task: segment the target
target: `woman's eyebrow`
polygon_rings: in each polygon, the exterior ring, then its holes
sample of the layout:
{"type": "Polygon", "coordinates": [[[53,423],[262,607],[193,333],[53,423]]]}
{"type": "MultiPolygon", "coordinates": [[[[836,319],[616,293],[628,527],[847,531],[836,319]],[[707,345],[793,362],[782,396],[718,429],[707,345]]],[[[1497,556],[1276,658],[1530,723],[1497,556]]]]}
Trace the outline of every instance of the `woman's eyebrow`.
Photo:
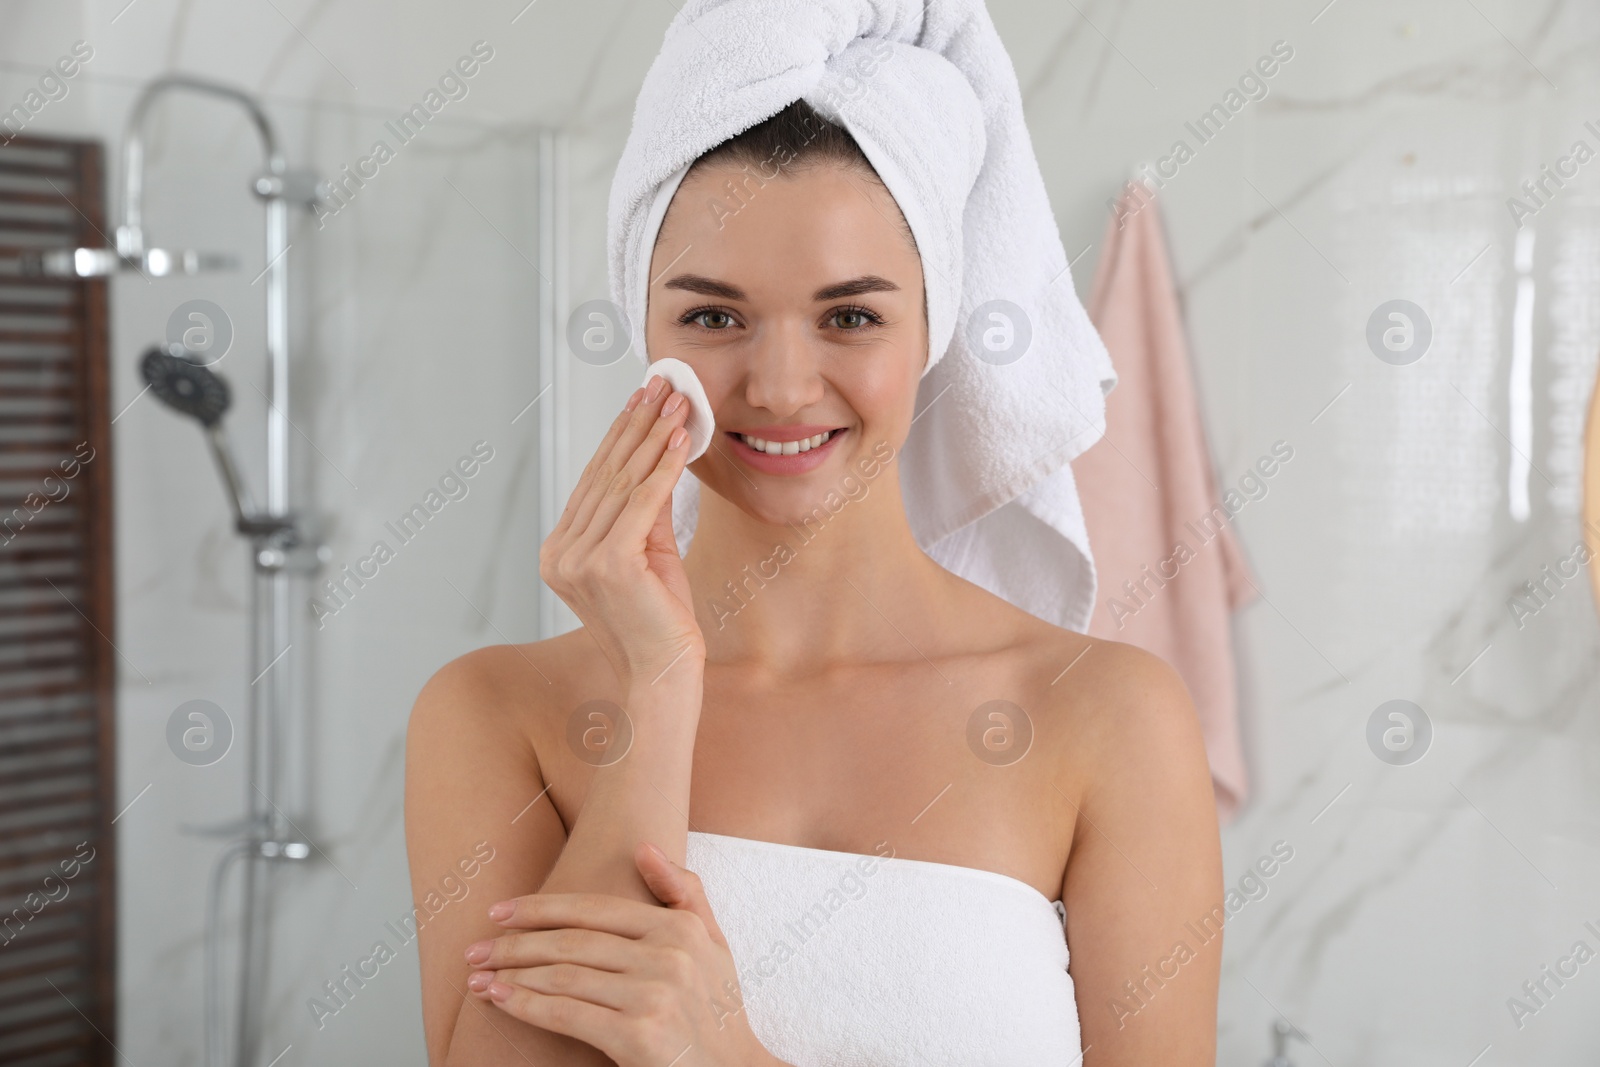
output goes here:
{"type": "MultiPolygon", "coordinates": [[[[745,292],[734,285],[704,276],[693,274],[680,274],[663,283],[663,288],[681,290],[738,301],[747,299],[745,292]]],[[[823,287],[813,294],[813,301],[834,300],[879,291],[899,291],[899,286],[881,276],[865,275],[857,278],[823,287]]]]}
{"type": "Polygon", "coordinates": [[[694,274],[680,274],[663,283],[663,288],[681,290],[738,301],[747,299],[744,291],[730,284],[707,277],[694,274]]]}
{"type": "Polygon", "coordinates": [[[822,301],[839,299],[877,291],[899,291],[899,286],[884,278],[874,275],[865,275],[854,279],[821,288],[813,296],[813,301],[822,301]]]}

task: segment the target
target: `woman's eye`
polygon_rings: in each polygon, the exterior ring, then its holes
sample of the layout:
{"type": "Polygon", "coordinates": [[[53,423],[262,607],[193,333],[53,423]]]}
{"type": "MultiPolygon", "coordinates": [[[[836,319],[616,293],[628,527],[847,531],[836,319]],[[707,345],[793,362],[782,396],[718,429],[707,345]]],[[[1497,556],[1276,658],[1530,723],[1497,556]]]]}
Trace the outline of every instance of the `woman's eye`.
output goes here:
{"type": "Polygon", "coordinates": [[[713,330],[719,330],[724,329],[731,324],[731,317],[725,311],[707,310],[696,313],[691,320],[702,327],[713,330]]]}
{"type": "Polygon", "coordinates": [[[856,330],[879,321],[872,313],[864,309],[847,308],[836,311],[833,316],[835,325],[845,330],[856,330]]]}

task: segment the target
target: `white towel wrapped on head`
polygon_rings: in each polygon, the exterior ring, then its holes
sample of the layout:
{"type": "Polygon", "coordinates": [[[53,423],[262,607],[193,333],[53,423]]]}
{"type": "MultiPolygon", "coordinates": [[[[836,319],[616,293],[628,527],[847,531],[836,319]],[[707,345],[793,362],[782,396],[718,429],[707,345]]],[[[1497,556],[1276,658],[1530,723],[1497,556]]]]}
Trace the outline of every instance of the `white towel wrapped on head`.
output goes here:
{"type": "MultiPolygon", "coordinates": [[[[715,146],[802,99],[850,132],[896,201],[917,242],[926,287],[930,349],[917,400],[918,415],[898,460],[908,519],[918,543],[945,567],[1043,619],[1077,630],[1085,630],[1094,600],[1095,572],[1069,463],[1104,433],[1104,399],[1116,380],[1108,355],[1077,297],[1027,130],[1016,75],[987,11],[979,0],[686,0],[643,84],[609,198],[608,270],[612,293],[629,319],[642,357],[651,249],[669,200],[691,163],[715,146]]],[[[674,494],[674,522],[681,550],[686,550],[697,520],[699,481],[686,471],[674,494]]]]}

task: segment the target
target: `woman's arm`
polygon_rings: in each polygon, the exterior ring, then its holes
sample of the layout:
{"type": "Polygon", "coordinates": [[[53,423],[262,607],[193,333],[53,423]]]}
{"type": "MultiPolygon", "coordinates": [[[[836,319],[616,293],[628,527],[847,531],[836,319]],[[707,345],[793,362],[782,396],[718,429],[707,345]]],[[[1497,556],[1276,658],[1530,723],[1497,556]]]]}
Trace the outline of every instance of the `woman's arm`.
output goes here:
{"type": "MultiPolygon", "coordinates": [[[[574,763],[553,753],[544,767],[528,740],[530,722],[548,726],[539,736],[565,736],[571,708],[558,706],[540,673],[516,666],[523,651],[505,646],[464,657],[440,672],[419,695],[408,735],[407,826],[414,890],[425,891],[438,867],[479,837],[507,839],[513,860],[496,869],[475,906],[444,910],[424,928],[420,946],[430,1060],[437,1064],[605,1064],[611,1062],[592,1045],[523,1021],[468,990],[467,979],[505,930],[487,917],[489,904],[542,893],[585,893],[658,904],[633,860],[640,840],[653,841],[680,864],[685,858],[690,771],[702,697],[704,648],[670,522],[671,491],[685,465],[687,404],[660,379],[630,397],[581,475],[567,506],[540,550],[540,576],[578,615],[612,667],[611,686],[595,681],[588,689],[623,691],[631,746],[589,770],[587,788],[568,787],[585,799],[569,834],[546,798],[546,768],[574,763]]],[[[541,1002],[552,1025],[579,1005],[552,988],[541,1002]]],[[[581,937],[560,931],[568,943],[581,937]]]]}
{"type": "Polygon", "coordinates": [[[539,1062],[605,1063],[604,1058],[581,1059],[582,1051],[556,1035],[542,1035],[504,1018],[469,994],[465,982],[471,969],[463,954],[468,945],[501,932],[487,917],[487,907],[496,901],[535,890],[555,865],[566,833],[550,801],[529,736],[510,713],[514,707],[539,706],[544,685],[524,664],[520,672],[507,660],[519,660],[518,650],[502,645],[467,654],[441,668],[419,694],[409,721],[406,756],[405,827],[414,905],[422,920],[418,931],[423,1017],[430,1065],[448,1064],[452,1047],[478,1050],[484,1064],[542,1051],[539,1062]],[[479,842],[487,842],[494,856],[471,881],[468,895],[429,916],[428,897],[463,856],[472,855],[479,842]],[[516,701],[506,691],[517,676],[533,676],[534,684],[516,701]]]}
{"type": "Polygon", "coordinates": [[[687,670],[628,701],[635,736],[627,756],[595,771],[570,839],[547,795],[538,758],[511,709],[537,713],[543,686],[509,645],[465,655],[439,671],[420,694],[411,717],[407,746],[406,831],[414,898],[422,918],[418,938],[422,975],[424,1020],[430,1063],[513,1064],[608,1065],[611,1061],[587,1044],[523,1023],[468,993],[466,947],[507,932],[486,915],[491,903],[537,892],[592,892],[658,903],[639,873],[632,855],[638,840],[655,841],[681,865],[686,844],[690,765],[699,705],[696,671],[687,670]],[[467,890],[457,901],[440,884],[451,876],[467,890]],[[439,913],[429,916],[429,893],[439,913]]]}
{"type": "Polygon", "coordinates": [[[1086,1067],[1209,1067],[1215,1062],[1216,1012],[1224,912],[1220,851],[1213,788],[1197,716],[1183,679],[1160,658],[1119,642],[1099,642],[1094,646],[1097,669],[1087,699],[1072,714],[1083,717],[1060,787],[1079,811],[1062,891],[1086,1067]]]}

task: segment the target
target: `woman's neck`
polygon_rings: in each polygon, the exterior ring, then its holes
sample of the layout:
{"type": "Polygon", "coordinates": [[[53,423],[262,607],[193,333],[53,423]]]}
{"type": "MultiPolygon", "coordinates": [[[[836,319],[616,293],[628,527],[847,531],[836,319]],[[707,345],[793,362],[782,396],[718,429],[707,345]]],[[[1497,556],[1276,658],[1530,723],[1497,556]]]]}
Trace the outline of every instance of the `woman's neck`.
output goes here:
{"type": "Polygon", "coordinates": [[[697,527],[684,562],[694,596],[694,609],[707,642],[707,663],[737,662],[780,674],[810,674],[827,667],[905,654],[918,632],[930,633],[950,598],[942,584],[949,576],[915,543],[893,471],[855,499],[838,494],[807,513],[806,519],[783,524],[754,519],[718,495],[702,487],[697,527]]]}

